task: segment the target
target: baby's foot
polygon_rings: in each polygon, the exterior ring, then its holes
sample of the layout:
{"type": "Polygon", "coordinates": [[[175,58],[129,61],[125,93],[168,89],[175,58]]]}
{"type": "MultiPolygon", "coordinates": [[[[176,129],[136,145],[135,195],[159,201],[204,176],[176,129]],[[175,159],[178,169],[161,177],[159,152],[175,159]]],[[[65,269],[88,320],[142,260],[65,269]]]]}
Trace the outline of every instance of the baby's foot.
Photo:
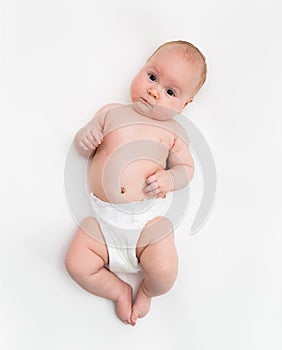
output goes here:
{"type": "Polygon", "coordinates": [[[131,315],[132,305],[132,288],[129,284],[125,283],[124,284],[124,289],[120,296],[119,297],[115,302],[115,311],[118,318],[126,324],[131,324],[131,318],[130,320],[131,315]]]}
{"type": "Polygon", "coordinates": [[[142,284],[139,289],[137,294],[136,299],[132,308],[131,318],[131,322],[132,326],[135,326],[138,318],[141,318],[145,316],[149,311],[151,303],[151,298],[143,291],[142,284]]]}

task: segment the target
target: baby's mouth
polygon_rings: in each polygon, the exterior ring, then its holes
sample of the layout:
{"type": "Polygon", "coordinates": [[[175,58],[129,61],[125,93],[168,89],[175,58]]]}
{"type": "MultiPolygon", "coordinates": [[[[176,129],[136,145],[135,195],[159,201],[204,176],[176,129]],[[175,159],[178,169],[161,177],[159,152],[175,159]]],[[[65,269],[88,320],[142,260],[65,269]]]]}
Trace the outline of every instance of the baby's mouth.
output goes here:
{"type": "Polygon", "coordinates": [[[152,103],[145,99],[146,98],[141,97],[140,99],[142,100],[140,101],[148,105],[152,108],[153,108],[155,104],[152,103]]]}

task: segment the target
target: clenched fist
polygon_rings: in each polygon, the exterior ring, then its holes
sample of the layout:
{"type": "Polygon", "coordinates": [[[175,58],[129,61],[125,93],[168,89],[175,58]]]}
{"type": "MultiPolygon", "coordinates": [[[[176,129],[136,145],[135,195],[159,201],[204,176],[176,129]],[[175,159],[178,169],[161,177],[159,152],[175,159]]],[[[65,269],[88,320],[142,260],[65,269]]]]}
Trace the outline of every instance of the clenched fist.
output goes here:
{"type": "Polygon", "coordinates": [[[94,125],[86,125],[86,126],[79,130],[75,137],[75,140],[76,144],[81,150],[86,151],[92,151],[94,150],[102,143],[103,139],[103,135],[101,131],[97,129],[94,125]]]}

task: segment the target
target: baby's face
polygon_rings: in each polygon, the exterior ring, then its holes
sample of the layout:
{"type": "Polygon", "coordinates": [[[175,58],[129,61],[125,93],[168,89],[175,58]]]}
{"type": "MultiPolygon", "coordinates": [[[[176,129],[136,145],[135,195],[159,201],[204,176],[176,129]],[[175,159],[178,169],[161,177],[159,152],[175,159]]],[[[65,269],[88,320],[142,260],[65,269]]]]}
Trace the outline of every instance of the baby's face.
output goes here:
{"type": "Polygon", "coordinates": [[[159,120],[166,120],[172,118],[176,113],[181,113],[186,106],[193,100],[194,92],[200,77],[200,68],[197,64],[188,62],[183,53],[172,47],[164,47],[154,54],[146,63],[137,75],[133,80],[131,85],[130,92],[132,101],[135,108],[139,113],[151,118],[159,120]]]}

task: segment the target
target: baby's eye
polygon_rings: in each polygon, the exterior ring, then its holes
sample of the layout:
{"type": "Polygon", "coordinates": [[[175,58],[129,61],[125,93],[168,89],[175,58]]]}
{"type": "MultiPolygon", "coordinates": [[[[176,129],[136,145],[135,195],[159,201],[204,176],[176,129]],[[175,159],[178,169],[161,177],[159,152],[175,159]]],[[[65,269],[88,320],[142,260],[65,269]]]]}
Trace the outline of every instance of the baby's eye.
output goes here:
{"type": "Polygon", "coordinates": [[[176,96],[175,92],[171,89],[166,89],[166,93],[170,96],[176,96]]]}
{"type": "Polygon", "coordinates": [[[157,79],[155,75],[153,74],[149,74],[149,79],[154,82],[156,82],[157,79]]]}

